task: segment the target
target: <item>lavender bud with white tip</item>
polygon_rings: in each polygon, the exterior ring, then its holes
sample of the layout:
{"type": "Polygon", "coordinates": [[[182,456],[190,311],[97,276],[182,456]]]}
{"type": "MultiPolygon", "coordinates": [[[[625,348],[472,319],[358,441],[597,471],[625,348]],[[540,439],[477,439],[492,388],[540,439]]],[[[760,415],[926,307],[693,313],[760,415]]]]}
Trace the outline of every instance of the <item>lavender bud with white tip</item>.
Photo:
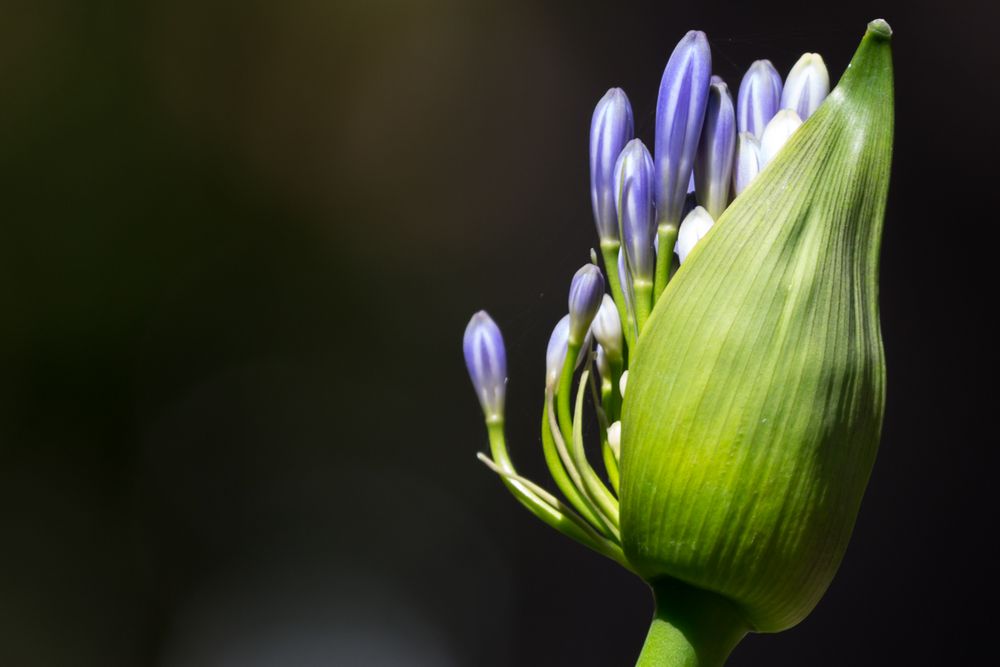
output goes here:
{"type": "Polygon", "coordinates": [[[503,419],[507,373],[505,348],[500,329],[485,311],[479,311],[473,316],[468,324],[463,337],[463,349],[466,365],[475,390],[487,421],[499,421],[503,419]]]}
{"type": "Polygon", "coordinates": [[[782,91],[781,102],[781,109],[793,109],[804,122],[817,109],[829,93],[830,86],[829,75],[822,57],[815,53],[806,53],[801,56],[789,73],[782,91]]]}

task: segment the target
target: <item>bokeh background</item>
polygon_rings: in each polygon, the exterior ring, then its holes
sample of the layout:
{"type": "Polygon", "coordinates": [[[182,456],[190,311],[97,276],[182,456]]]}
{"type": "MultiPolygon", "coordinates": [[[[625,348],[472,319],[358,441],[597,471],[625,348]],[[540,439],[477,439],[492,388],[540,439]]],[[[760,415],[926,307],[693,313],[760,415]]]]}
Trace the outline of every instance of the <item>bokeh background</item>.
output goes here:
{"type": "Polygon", "coordinates": [[[643,583],[535,522],[474,458],[486,440],[461,359],[460,337],[469,314],[485,306],[505,330],[510,361],[509,432],[514,457],[528,475],[545,479],[537,435],[545,341],[563,310],[569,278],[595,242],[587,186],[587,133],[593,105],[610,85],[624,86],[634,103],[638,136],[651,141],[657,84],[672,46],[689,27],[708,31],[718,72],[734,87],[751,60],[769,56],[784,73],[804,50],[822,52],[836,80],[871,17],[885,16],[895,29],[897,144],[882,264],[882,309],[890,372],[889,402],[882,448],[848,556],[826,597],[805,623],[779,636],[751,636],[734,652],[731,665],[969,665],[992,623],[996,511],[995,396],[995,159],[998,55],[994,11],[981,2],[633,3],[426,0],[407,1],[2,0],[0,18],[0,666],[629,665],[637,655],[653,607],[643,583]]]}

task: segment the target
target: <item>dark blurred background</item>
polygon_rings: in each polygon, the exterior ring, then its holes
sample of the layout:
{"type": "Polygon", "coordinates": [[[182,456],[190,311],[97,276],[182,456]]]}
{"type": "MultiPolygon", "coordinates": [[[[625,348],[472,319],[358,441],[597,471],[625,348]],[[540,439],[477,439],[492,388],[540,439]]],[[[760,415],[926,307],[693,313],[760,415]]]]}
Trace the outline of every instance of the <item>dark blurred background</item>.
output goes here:
{"type": "Polygon", "coordinates": [[[2,0],[0,35],[0,665],[200,666],[313,665],[629,665],[638,653],[653,607],[642,582],[541,525],[520,508],[473,455],[486,447],[479,410],[463,368],[459,341],[469,314],[485,306],[505,330],[510,361],[509,434],[514,458],[529,476],[546,480],[537,436],[545,341],[563,310],[569,278],[595,242],[587,183],[587,135],[593,105],[612,84],[624,87],[634,103],[638,136],[651,141],[656,88],[668,54],[689,27],[709,32],[717,71],[735,88],[750,61],[767,56],[785,73],[802,51],[820,51],[837,80],[870,19],[883,15],[895,29],[898,132],[882,263],[882,308],[891,384],[882,448],[847,558],[826,597],[806,622],[780,635],[751,636],[735,650],[731,665],[969,665],[991,626],[996,527],[994,347],[997,108],[995,10],[980,2],[672,3],[309,1],[274,2],[2,0]]]}

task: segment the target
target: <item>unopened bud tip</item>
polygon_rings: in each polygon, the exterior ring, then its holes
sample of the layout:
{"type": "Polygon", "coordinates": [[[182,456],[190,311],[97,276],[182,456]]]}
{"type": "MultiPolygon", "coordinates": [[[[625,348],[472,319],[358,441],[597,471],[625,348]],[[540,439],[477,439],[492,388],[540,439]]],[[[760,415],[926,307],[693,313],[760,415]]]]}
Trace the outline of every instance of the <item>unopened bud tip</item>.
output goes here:
{"type": "Polygon", "coordinates": [[[867,27],[868,31],[887,39],[891,37],[892,33],[892,30],[889,24],[883,19],[879,18],[870,22],[867,27]]]}

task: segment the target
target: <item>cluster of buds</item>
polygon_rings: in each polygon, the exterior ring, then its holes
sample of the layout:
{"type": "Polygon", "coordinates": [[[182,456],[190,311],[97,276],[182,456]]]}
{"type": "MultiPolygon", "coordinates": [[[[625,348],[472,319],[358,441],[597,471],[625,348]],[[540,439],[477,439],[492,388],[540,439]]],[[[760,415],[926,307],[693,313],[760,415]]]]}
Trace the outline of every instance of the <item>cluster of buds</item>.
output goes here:
{"type": "Polygon", "coordinates": [[[689,31],[672,51],[659,87],[652,154],[634,134],[633,110],[624,91],[612,87],[596,105],[590,131],[590,187],[603,273],[595,251],[570,282],[567,313],[554,327],[547,349],[541,439],[544,458],[561,498],[517,473],[507,449],[503,427],[507,358],[499,326],[482,310],[471,318],[464,336],[465,361],[486,420],[492,456],[478,455],[530,511],[553,527],[638,574],[680,600],[691,596],[678,585],[718,598],[736,629],[777,630],[799,621],[815,603],[836,567],[854,516],[878,436],[882,407],[881,352],[871,266],[876,262],[891,145],[891,65],[887,65],[889,25],[874,20],[832,103],[823,105],[830,91],[829,74],[820,55],[804,53],[783,81],[770,60],[756,60],[741,80],[735,103],[725,82],[713,74],[709,42],[702,31],[689,31]],[[830,434],[860,437],[865,446],[860,476],[839,463],[820,470],[816,462],[828,455],[830,434]],[[779,399],[789,380],[824,391],[826,422],[815,419],[817,400],[805,400],[809,418],[797,419],[793,402],[779,399]],[[809,358],[789,346],[798,333],[851,337],[851,345],[809,358]],[[583,426],[588,403],[596,414],[602,465],[595,467],[588,458],[583,426]],[[788,354],[789,378],[769,367],[772,376],[757,379],[740,373],[777,354],[788,354]],[[849,509],[839,517],[807,492],[800,507],[784,506],[805,490],[841,498],[849,509]],[[792,562],[805,549],[831,548],[822,564],[807,563],[800,579],[792,562]],[[791,510],[812,521],[787,540],[775,532],[796,522],[791,510]],[[733,467],[745,458],[760,468],[752,480],[739,479],[733,467]],[[733,498],[756,482],[776,498],[733,498]],[[889,85],[889,110],[872,111],[880,88],[889,85]],[[781,568],[798,593],[775,583],[773,567],[781,568]],[[830,545],[813,535],[825,529],[838,536],[830,545]],[[842,497],[830,487],[853,475],[842,497]],[[804,459],[782,463],[782,447],[804,459]],[[694,496],[693,478],[706,485],[702,498],[694,496]],[[686,516],[696,523],[670,523],[686,516]],[[785,477],[804,473],[805,481],[785,477]]]}
{"type": "MultiPolygon", "coordinates": [[[[829,77],[822,57],[808,52],[799,59],[784,82],[769,60],[754,61],[742,80],[735,105],[725,81],[711,73],[711,52],[705,33],[690,30],[676,46],[665,69],[656,105],[655,160],[641,139],[634,138],[633,108],[621,88],[609,89],[593,110],[590,135],[590,178],[593,212],[608,281],[594,262],[584,265],[571,280],[567,315],[554,327],[547,350],[546,399],[542,429],[547,461],[555,481],[571,507],[542,501],[545,511],[573,523],[592,538],[595,530],[603,539],[586,543],[619,559],[618,510],[620,415],[629,355],[668,280],[735,198],[741,193],[820,104],[829,92],[829,77]],[[587,388],[591,386],[601,431],[606,485],[583,455],[580,417],[571,410],[572,379],[581,365],[583,380],[579,383],[577,405],[581,410],[587,388]]],[[[506,382],[504,345],[498,325],[482,310],[472,317],[465,334],[464,348],[467,366],[488,423],[502,424],[506,382]]],[[[482,459],[511,481],[522,499],[537,503],[543,498],[534,484],[519,481],[502,442],[502,429],[495,429],[494,460],[482,459]]]]}

